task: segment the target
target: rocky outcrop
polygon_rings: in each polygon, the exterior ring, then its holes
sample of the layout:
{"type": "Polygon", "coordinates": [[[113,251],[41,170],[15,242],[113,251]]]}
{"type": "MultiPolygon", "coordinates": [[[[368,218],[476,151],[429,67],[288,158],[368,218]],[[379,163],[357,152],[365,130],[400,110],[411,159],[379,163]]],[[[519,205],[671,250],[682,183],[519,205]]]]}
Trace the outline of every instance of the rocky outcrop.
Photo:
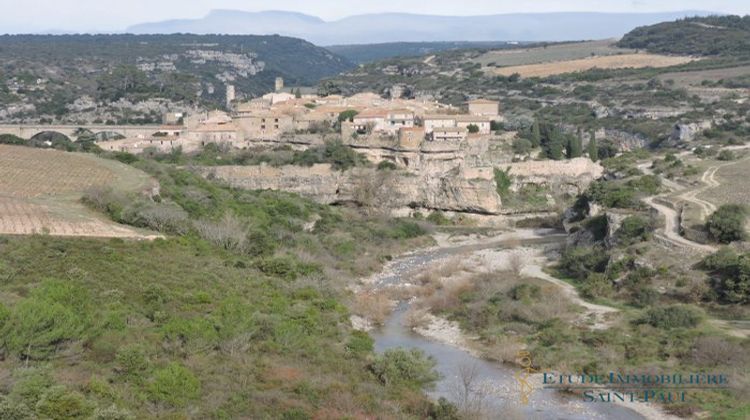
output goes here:
{"type": "Polygon", "coordinates": [[[550,187],[553,191],[566,193],[570,195],[578,195],[587,189],[590,183],[602,176],[604,169],[601,165],[586,158],[576,158],[571,160],[559,161],[533,161],[517,162],[506,165],[514,182],[513,188],[516,189],[528,184],[550,187]]]}
{"type": "Polygon", "coordinates": [[[275,168],[266,165],[254,166],[228,166],[200,168],[201,175],[222,179],[234,187],[255,190],[281,190],[296,193],[324,204],[353,203],[387,209],[409,208],[485,214],[499,214],[502,207],[491,170],[463,170],[456,168],[440,173],[426,173],[420,175],[403,171],[379,171],[369,168],[359,168],[344,172],[334,171],[327,163],[309,167],[287,166],[275,168]]]}
{"type": "Polygon", "coordinates": [[[680,142],[689,142],[694,140],[697,135],[703,132],[703,131],[712,127],[712,121],[701,121],[703,122],[689,123],[679,123],[674,126],[669,140],[680,142]]]}

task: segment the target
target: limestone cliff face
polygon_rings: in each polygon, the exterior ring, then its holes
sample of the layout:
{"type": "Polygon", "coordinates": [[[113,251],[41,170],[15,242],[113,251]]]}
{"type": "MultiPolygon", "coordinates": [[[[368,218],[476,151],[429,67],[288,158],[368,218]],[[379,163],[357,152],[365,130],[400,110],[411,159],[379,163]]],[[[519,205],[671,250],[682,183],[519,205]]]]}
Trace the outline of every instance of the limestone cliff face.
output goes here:
{"type": "Polygon", "coordinates": [[[329,164],[322,164],[309,167],[288,166],[276,168],[264,165],[258,166],[228,166],[205,168],[200,170],[204,176],[222,179],[234,187],[257,190],[281,190],[297,193],[324,204],[344,203],[348,202],[366,206],[397,209],[407,207],[420,209],[489,214],[499,214],[503,207],[490,171],[466,171],[456,168],[440,173],[425,173],[421,175],[400,171],[379,171],[369,168],[340,172],[332,170],[329,164]]]}
{"type": "Polygon", "coordinates": [[[549,187],[555,191],[576,195],[582,193],[595,180],[603,176],[604,170],[602,166],[586,158],[576,158],[571,160],[559,161],[535,161],[517,162],[506,165],[514,181],[514,190],[527,184],[531,184],[549,187]]]}

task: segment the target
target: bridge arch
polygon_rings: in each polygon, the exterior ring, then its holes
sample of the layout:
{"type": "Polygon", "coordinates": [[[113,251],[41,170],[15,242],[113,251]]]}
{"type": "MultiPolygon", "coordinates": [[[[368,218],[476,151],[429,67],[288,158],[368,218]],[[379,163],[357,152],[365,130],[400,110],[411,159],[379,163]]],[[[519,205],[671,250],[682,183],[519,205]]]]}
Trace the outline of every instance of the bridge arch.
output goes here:
{"type": "Polygon", "coordinates": [[[42,131],[30,137],[29,142],[31,144],[40,147],[49,147],[64,146],[72,142],[71,138],[67,135],[57,131],[50,130],[46,131],[42,131]]]}

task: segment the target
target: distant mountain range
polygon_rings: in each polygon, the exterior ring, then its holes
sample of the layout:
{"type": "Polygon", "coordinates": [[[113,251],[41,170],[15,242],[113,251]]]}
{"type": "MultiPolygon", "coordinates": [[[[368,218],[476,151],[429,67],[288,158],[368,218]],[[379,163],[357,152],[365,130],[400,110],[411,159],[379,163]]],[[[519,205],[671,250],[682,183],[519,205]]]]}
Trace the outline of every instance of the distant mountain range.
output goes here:
{"type": "Polygon", "coordinates": [[[707,16],[712,12],[690,10],[658,13],[600,13],[578,12],[506,14],[479,16],[444,16],[392,13],[357,15],[334,21],[327,22],[317,17],[300,13],[280,11],[248,12],[229,10],[214,10],[204,18],[175,20],[141,24],[129,27],[126,32],[138,34],[159,34],[182,33],[207,34],[248,34],[263,35],[276,34],[301,38],[318,45],[362,44],[397,42],[474,41],[556,41],[611,38],[623,35],[636,27],[692,16],[707,16]]]}

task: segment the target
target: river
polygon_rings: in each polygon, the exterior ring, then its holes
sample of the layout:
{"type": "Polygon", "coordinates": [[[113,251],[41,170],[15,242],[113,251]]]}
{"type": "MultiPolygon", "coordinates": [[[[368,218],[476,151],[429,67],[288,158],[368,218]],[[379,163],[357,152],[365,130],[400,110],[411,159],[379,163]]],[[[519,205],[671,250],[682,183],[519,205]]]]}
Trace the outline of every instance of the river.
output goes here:
{"type": "MultiPolygon", "coordinates": [[[[436,370],[443,376],[428,394],[436,399],[442,397],[457,404],[465,400],[462,383],[467,371],[473,372],[473,407],[480,407],[491,418],[560,419],[608,419],[621,420],[644,419],[645,417],[626,407],[608,403],[585,403],[578,397],[567,396],[551,389],[535,389],[529,399],[528,405],[520,405],[520,391],[515,375],[519,368],[485,360],[455,346],[432,340],[412,332],[406,319],[409,303],[402,300],[381,329],[372,332],[376,351],[381,352],[393,348],[418,348],[436,360],[436,370]]],[[[513,242],[496,237],[466,245],[462,244],[417,252],[391,261],[383,272],[372,279],[371,284],[378,288],[410,284],[415,276],[423,270],[453,255],[482,250],[514,246],[539,246],[560,241],[564,235],[550,230],[520,230],[513,233],[513,242]]]]}

